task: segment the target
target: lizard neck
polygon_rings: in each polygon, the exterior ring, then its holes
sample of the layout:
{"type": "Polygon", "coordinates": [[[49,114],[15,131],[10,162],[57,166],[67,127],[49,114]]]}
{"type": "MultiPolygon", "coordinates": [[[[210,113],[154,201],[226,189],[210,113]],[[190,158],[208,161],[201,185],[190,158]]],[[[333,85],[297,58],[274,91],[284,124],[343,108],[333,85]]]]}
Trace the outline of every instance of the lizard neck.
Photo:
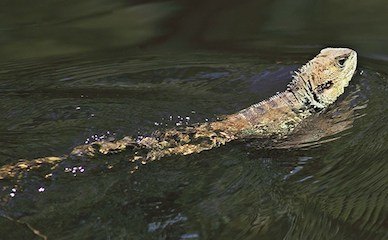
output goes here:
{"type": "Polygon", "coordinates": [[[316,74],[312,70],[313,68],[308,64],[302,68],[299,72],[295,72],[296,75],[293,76],[293,80],[288,84],[286,92],[291,92],[295,97],[298,101],[307,107],[314,109],[318,111],[324,108],[326,106],[320,100],[317,95],[314,91],[312,82],[315,82],[316,74]]]}
{"type": "Polygon", "coordinates": [[[221,121],[212,123],[211,127],[215,130],[226,132],[233,135],[237,138],[256,137],[262,137],[283,136],[288,134],[304,119],[316,111],[315,105],[309,104],[308,100],[312,97],[305,92],[309,90],[300,88],[298,91],[287,90],[259,103],[251,106],[235,114],[230,115],[225,119],[221,121]]]}

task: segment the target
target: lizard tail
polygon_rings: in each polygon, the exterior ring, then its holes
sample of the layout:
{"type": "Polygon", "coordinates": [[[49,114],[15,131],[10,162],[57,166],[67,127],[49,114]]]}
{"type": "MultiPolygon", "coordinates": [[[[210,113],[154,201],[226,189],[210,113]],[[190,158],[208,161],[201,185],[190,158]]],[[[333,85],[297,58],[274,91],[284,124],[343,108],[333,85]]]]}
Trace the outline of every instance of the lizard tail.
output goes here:
{"type": "Polygon", "coordinates": [[[206,123],[195,126],[189,126],[177,129],[170,129],[162,132],[158,131],[154,132],[151,136],[136,139],[128,136],[116,141],[99,141],[88,144],[76,146],[69,155],[65,155],[56,157],[46,157],[29,160],[21,160],[15,164],[9,164],[5,165],[0,168],[0,180],[4,179],[21,178],[21,173],[47,166],[54,170],[61,162],[70,157],[93,157],[97,155],[103,155],[119,153],[131,149],[131,155],[130,162],[135,163],[132,172],[137,170],[139,165],[149,163],[147,162],[158,160],[164,157],[174,155],[187,155],[204,151],[223,145],[237,138],[236,136],[229,131],[224,131],[216,127],[220,124],[210,123],[206,123]]]}

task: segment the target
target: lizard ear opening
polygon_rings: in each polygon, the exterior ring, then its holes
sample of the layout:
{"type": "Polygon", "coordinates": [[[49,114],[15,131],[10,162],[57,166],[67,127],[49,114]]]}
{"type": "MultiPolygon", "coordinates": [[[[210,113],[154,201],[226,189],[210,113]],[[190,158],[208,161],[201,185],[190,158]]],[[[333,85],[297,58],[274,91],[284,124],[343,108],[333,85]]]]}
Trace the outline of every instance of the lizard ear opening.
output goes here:
{"type": "Polygon", "coordinates": [[[333,81],[329,80],[331,81],[328,81],[325,83],[318,86],[317,85],[316,91],[319,93],[321,93],[325,91],[323,90],[330,89],[333,85],[334,84],[333,81]]]}

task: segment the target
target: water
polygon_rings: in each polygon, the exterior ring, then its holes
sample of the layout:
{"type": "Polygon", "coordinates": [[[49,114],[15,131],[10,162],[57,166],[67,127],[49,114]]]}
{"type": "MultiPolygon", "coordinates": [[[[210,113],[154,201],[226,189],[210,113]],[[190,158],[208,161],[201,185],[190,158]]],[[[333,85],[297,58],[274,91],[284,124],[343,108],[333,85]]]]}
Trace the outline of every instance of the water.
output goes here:
{"type": "Polygon", "coordinates": [[[55,170],[46,169],[29,173],[18,182],[1,180],[0,239],[99,239],[387,239],[388,156],[387,139],[387,106],[385,102],[388,88],[388,32],[385,28],[387,5],[378,0],[361,3],[322,1],[219,1],[87,1],[42,1],[33,6],[28,2],[2,2],[0,13],[0,144],[0,165],[13,163],[23,159],[65,154],[75,146],[97,138],[119,138],[126,135],[136,136],[175,126],[183,119],[182,124],[210,121],[220,115],[232,113],[268,97],[284,89],[294,71],[326,46],[352,47],[360,54],[358,71],[343,96],[324,113],[312,119],[301,136],[296,136],[294,141],[312,139],[317,129],[323,129],[324,141],[306,148],[257,149],[253,143],[231,143],[221,148],[189,156],[170,157],[143,166],[134,174],[130,174],[131,168],[125,153],[95,158],[89,161],[76,159],[65,161],[55,170]],[[45,178],[46,172],[53,172],[51,177],[45,178]]]}

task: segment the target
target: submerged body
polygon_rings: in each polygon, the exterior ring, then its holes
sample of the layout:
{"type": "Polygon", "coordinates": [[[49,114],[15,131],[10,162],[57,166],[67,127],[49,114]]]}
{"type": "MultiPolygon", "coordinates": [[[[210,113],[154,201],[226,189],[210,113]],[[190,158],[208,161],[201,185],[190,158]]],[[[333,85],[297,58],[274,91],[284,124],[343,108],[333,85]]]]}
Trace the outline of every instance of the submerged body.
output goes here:
{"type": "Polygon", "coordinates": [[[128,148],[133,148],[133,156],[130,161],[144,163],[158,159],[162,157],[177,154],[185,155],[211,149],[234,140],[250,138],[266,138],[279,140],[290,134],[303,120],[325,108],[336,100],[344,91],[355,71],[357,63],[357,55],[355,51],[345,48],[325,48],[319,54],[300,69],[293,77],[292,81],[284,92],[277,94],[269,99],[253,105],[234,114],[225,116],[222,120],[214,122],[194,125],[178,129],[171,129],[164,132],[154,132],[151,136],[140,139],[128,137],[112,142],[103,141],[75,147],[69,155],[58,157],[50,157],[21,161],[15,165],[7,165],[0,168],[0,179],[16,177],[23,170],[28,171],[46,164],[55,166],[70,156],[93,156],[98,153],[105,154],[120,152],[128,148]]]}

